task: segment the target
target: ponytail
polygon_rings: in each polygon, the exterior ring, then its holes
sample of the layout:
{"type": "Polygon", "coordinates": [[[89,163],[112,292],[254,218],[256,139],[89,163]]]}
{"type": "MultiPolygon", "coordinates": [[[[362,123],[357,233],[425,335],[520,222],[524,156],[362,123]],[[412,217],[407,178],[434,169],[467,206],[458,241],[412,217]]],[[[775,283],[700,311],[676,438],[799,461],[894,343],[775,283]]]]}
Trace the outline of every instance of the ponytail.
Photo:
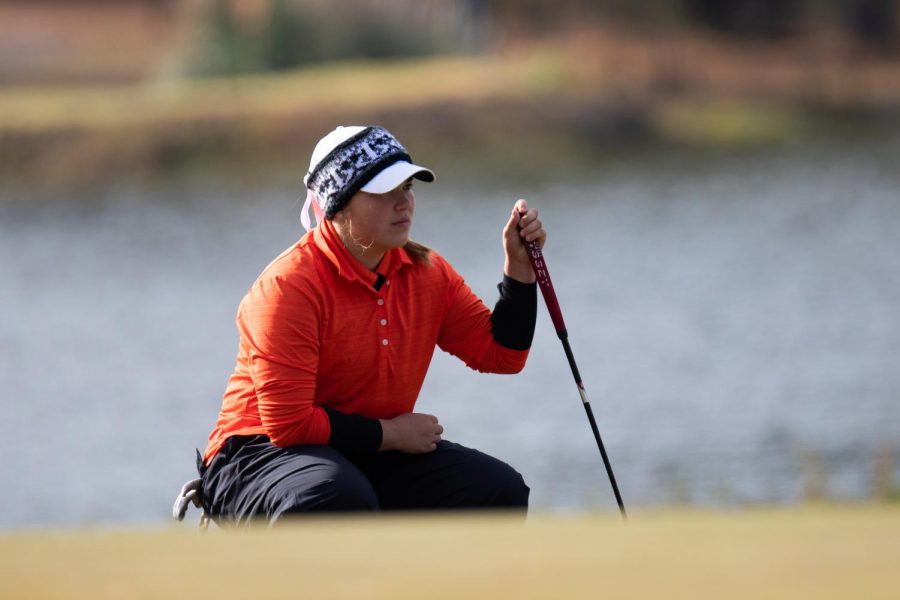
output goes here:
{"type": "Polygon", "coordinates": [[[413,261],[423,264],[430,264],[430,257],[431,249],[423,245],[411,240],[409,240],[404,247],[407,253],[413,261]]]}

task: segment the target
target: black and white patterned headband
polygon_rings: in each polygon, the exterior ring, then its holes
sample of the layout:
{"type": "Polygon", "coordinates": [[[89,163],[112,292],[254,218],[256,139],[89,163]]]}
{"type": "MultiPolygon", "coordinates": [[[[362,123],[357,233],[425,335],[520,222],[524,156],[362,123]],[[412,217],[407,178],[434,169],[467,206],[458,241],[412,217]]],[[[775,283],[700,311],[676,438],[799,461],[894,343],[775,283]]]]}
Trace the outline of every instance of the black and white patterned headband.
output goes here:
{"type": "Polygon", "coordinates": [[[304,179],[309,190],[314,193],[326,218],[330,219],[347,204],[352,196],[358,192],[374,177],[387,167],[399,161],[412,162],[410,155],[391,133],[380,127],[367,127],[338,145],[314,166],[304,179]]]}

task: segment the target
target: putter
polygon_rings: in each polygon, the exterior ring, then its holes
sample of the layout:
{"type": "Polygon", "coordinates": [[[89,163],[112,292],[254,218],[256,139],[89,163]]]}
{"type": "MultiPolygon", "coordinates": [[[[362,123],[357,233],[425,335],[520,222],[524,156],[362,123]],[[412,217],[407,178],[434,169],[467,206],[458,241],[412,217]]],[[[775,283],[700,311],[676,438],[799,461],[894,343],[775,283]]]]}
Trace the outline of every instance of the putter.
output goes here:
{"type": "Polygon", "coordinates": [[[595,439],[608,475],[622,518],[627,520],[627,513],[606,451],[600,435],[592,409],[586,395],[585,389],[568,340],[568,335],[559,304],[553,286],[548,269],[539,244],[536,240],[530,241],[523,240],[525,244],[528,256],[534,271],[546,305],[557,334],[562,344],[595,439]]]}

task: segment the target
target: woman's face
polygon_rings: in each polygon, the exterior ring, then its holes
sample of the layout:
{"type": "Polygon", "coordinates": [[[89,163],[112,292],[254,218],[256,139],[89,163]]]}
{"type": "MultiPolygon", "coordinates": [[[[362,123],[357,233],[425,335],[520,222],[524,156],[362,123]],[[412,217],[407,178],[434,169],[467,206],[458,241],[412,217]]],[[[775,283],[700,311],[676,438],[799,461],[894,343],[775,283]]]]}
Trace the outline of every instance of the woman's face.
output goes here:
{"type": "Polygon", "coordinates": [[[383,194],[374,194],[360,191],[352,197],[348,205],[335,216],[334,224],[354,255],[363,250],[366,257],[379,257],[389,249],[402,247],[408,242],[415,206],[412,177],[391,191],[383,194]]]}

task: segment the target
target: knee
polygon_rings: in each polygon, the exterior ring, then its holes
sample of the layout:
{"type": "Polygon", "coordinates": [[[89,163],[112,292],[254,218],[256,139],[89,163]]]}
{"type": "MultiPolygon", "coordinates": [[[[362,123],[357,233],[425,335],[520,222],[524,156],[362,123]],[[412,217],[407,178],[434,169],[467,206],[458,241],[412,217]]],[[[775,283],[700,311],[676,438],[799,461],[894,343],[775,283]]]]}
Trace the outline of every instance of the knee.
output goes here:
{"type": "Polygon", "coordinates": [[[521,509],[527,509],[530,492],[530,488],[526,484],[521,474],[520,474],[508,465],[502,474],[498,474],[494,481],[495,485],[495,494],[492,506],[498,508],[521,509]]]}
{"type": "Polygon", "coordinates": [[[462,492],[456,499],[463,498],[454,505],[461,508],[467,508],[527,510],[530,491],[521,474],[508,464],[492,456],[456,445],[447,449],[463,456],[458,460],[461,467],[457,472],[456,481],[461,487],[462,492]]]}

